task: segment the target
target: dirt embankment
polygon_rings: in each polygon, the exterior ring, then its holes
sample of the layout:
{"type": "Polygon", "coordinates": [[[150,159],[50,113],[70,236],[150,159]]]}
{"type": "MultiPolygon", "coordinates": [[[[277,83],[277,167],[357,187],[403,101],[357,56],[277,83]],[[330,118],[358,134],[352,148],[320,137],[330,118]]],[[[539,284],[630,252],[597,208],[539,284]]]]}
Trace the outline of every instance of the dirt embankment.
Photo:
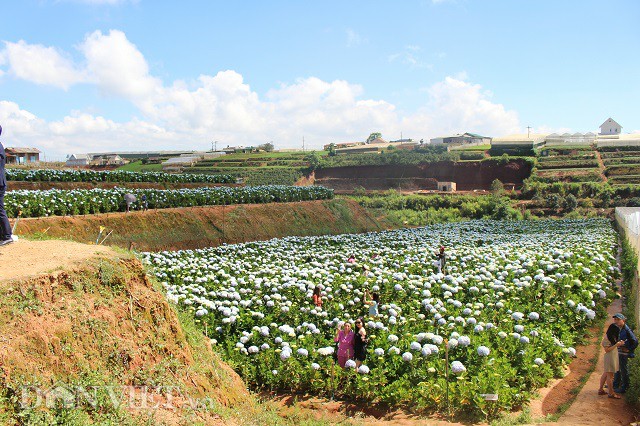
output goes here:
{"type": "Polygon", "coordinates": [[[224,424],[216,412],[224,406],[252,410],[255,405],[240,378],[214,354],[208,342],[195,328],[191,320],[185,317],[180,320],[163,296],[147,278],[139,261],[126,254],[119,254],[109,248],[103,248],[96,254],[97,247],[61,241],[21,241],[1,250],[3,265],[22,270],[32,278],[0,276],[0,309],[3,320],[0,324],[0,414],[4,424],[68,424],[88,424],[97,421],[113,424],[195,424],[224,424]],[[61,271],[43,273],[43,267],[35,266],[26,270],[26,266],[45,256],[72,250],[79,265],[63,267],[61,271]],[[208,403],[210,408],[194,408],[196,403],[208,403]],[[70,404],[71,411],[60,410],[61,404],[70,404]],[[141,410],[143,404],[157,408],[141,410]]]}
{"type": "Polygon", "coordinates": [[[358,166],[320,169],[315,171],[315,184],[324,186],[338,190],[352,190],[360,185],[369,190],[399,189],[404,190],[432,190],[437,188],[437,182],[455,182],[458,190],[488,190],[495,179],[499,179],[505,184],[510,184],[518,188],[531,173],[531,164],[521,159],[514,159],[507,162],[496,161],[479,161],[457,162],[442,161],[411,166],[390,165],[386,166],[358,166]]]}
{"type": "Polygon", "coordinates": [[[320,201],[184,208],[152,210],[145,212],[117,213],[64,217],[21,219],[15,232],[20,235],[61,238],[86,243],[95,243],[101,226],[105,228],[101,238],[108,236],[104,244],[150,251],[181,249],[191,249],[214,246],[224,243],[234,243],[267,239],[292,235],[300,236],[368,232],[382,229],[381,225],[353,200],[335,199],[320,201]]]}

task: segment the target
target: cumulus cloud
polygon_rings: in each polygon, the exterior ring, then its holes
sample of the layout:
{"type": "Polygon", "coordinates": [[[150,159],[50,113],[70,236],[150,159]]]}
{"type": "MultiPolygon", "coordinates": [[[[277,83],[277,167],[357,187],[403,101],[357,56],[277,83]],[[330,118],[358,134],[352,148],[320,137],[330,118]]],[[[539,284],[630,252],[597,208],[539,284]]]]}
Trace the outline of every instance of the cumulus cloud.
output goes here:
{"type": "MultiPolygon", "coordinates": [[[[348,140],[363,140],[372,130],[380,130],[388,140],[402,135],[416,139],[427,139],[442,134],[468,131],[497,136],[519,131],[518,115],[492,100],[492,94],[477,84],[470,83],[465,73],[447,77],[424,90],[425,96],[422,108],[415,112],[402,112],[394,105],[382,99],[368,99],[362,86],[342,80],[325,81],[316,77],[302,78],[270,90],[261,98],[237,71],[229,70],[221,71],[214,75],[201,75],[193,81],[175,81],[167,85],[152,74],[145,57],[123,32],[114,30],[107,33],[97,31],[88,35],[78,48],[84,56],[85,67],[82,71],[58,51],[40,46],[36,50],[56,59],[49,62],[65,65],[57,68],[69,70],[75,81],[89,81],[109,96],[121,98],[135,105],[141,115],[123,123],[82,111],[72,111],[59,120],[48,123],[11,102],[0,102],[0,123],[9,131],[10,145],[40,146],[59,157],[74,152],[92,152],[108,150],[187,149],[206,148],[213,137],[225,145],[253,145],[274,140],[277,148],[298,147],[304,136],[307,147],[318,148],[327,143],[348,140]]],[[[61,80],[72,85],[73,79],[40,78],[59,88],[61,80]]],[[[6,61],[14,70],[15,57],[7,57],[6,61]]],[[[417,46],[407,46],[406,52],[419,52],[417,46]]],[[[23,45],[22,52],[33,50],[31,46],[23,45]]]]}
{"type": "Polygon", "coordinates": [[[86,75],[74,65],[73,61],[63,53],[52,47],[47,47],[40,45],[31,45],[22,40],[16,43],[5,42],[5,48],[1,55],[4,58],[3,61],[9,63],[9,73],[17,78],[43,85],[49,85],[61,88],[66,90],[72,85],[86,80],[86,75]]]}
{"type": "Polygon", "coordinates": [[[426,106],[415,114],[403,118],[403,127],[411,129],[415,132],[419,131],[416,125],[428,130],[430,137],[436,134],[461,133],[465,131],[495,136],[518,132],[520,128],[518,114],[514,111],[509,111],[502,105],[491,101],[492,93],[482,89],[482,86],[452,77],[446,77],[443,81],[437,82],[426,90],[428,97],[426,106]]]}
{"type": "Polygon", "coordinates": [[[124,33],[113,29],[106,35],[99,31],[94,32],[87,37],[80,47],[80,51],[85,55],[87,63],[87,70],[91,77],[102,90],[106,93],[127,98],[143,106],[146,98],[153,95],[161,86],[160,80],[149,75],[149,67],[144,57],[134,44],[129,41],[124,33]]]}

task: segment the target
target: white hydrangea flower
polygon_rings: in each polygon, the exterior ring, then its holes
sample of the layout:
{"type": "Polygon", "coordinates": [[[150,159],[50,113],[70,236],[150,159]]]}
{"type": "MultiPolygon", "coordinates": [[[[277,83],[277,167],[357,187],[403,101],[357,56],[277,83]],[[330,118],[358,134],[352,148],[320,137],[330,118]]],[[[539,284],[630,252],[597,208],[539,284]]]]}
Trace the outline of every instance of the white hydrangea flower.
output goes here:
{"type": "Polygon", "coordinates": [[[477,348],[477,352],[479,356],[487,357],[490,353],[490,349],[488,347],[484,346],[480,346],[477,348]]]}
{"type": "Polygon", "coordinates": [[[466,371],[466,367],[459,361],[453,361],[451,364],[451,370],[454,374],[458,375],[463,373],[466,371]]]}

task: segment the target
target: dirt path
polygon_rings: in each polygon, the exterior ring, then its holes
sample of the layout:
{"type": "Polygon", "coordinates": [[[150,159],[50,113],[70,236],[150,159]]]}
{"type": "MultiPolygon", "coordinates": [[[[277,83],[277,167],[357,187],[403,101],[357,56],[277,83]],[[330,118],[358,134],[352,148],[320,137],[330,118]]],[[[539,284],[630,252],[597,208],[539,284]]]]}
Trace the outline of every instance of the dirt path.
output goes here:
{"type": "MultiPolygon", "coordinates": [[[[613,425],[627,425],[634,421],[633,411],[631,407],[627,406],[624,399],[617,400],[609,399],[606,395],[601,396],[597,393],[600,377],[604,370],[604,351],[600,349],[598,360],[595,371],[591,375],[571,406],[559,420],[556,424],[567,425],[598,425],[602,424],[613,425]]],[[[605,330],[612,322],[611,318],[613,314],[621,311],[621,299],[617,299],[608,307],[609,318],[605,325],[605,330]]]]}
{"type": "Polygon", "coordinates": [[[68,241],[57,240],[31,241],[21,239],[16,242],[0,248],[0,283],[15,279],[36,276],[72,266],[100,254],[108,256],[113,250],[108,247],[84,244],[68,241]]]}
{"type": "Polygon", "coordinates": [[[604,172],[605,172],[606,168],[602,159],[599,151],[595,150],[595,157],[598,163],[600,171],[601,179],[602,177],[604,183],[608,181],[608,179],[604,172]]]}

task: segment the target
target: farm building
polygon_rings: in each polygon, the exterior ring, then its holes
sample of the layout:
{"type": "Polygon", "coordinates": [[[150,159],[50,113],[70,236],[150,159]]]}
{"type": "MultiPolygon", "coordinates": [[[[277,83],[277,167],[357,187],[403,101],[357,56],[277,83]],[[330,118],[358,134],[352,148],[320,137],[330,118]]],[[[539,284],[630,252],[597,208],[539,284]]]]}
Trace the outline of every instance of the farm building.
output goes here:
{"type": "Polygon", "coordinates": [[[503,137],[493,138],[491,142],[491,150],[493,154],[498,154],[505,153],[510,155],[529,154],[533,152],[533,150],[543,146],[545,143],[546,134],[516,134],[503,137]]]}
{"type": "Polygon", "coordinates": [[[443,144],[448,146],[467,145],[486,145],[491,143],[492,138],[472,133],[467,132],[462,134],[457,134],[446,136],[440,136],[429,140],[432,145],[441,145],[443,144]]]}
{"type": "Polygon", "coordinates": [[[608,118],[601,126],[600,124],[600,135],[617,135],[621,133],[622,126],[614,120],[612,118],[608,118]]]}
{"type": "Polygon", "coordinates": [[[69,167],[79,167],[88,166],[91,161],[91,156],[87,154],[70,154],[67,158],[65,165],[69,167]]]}
{"type": "Polygon", "coordinates": [[[444,182],[438,182],[438,191],[447,192],[455,192],[456,190],[456,183],[454,182],[446,182],[442,181],[444,182]]]}
{"type": "Polygon", "coordinates": [[[106,166],[120,166],[129,163],[129,160],[124,159],[120,155],[116,154],[109,155],[104,155],[93,157],[89,165],[106,166]]]}
{"type": "Polygon", "coordinates": [[[555,133],[548,135],[545,139],[546,145],[560,146],[565,145],[583,145],[587,146],[592,144],[595,142],[596,136],[593,132],[589,132],[587,133],[572,133],[574,134],[567,133],[561,134],[555,133]]]}
{"type": "Polygon", "coordinates": [[[7,147],[5,148],[7,163],[10,164],[21,164],[36,163],[40,161],[39,155],[41,151],[35,148],[25,147],[7,147]]]}
{"type": "Polygon", "coordinates": [[[607,135],[598,135],[596,142],[598,148],[605,147],[625,146],[629,146],[640,147],[640,133],[633,134],[607,135]]]}
{"type": "Polygon", "coordinates": [[[171,158],[166,161],[162,163],[162,170],[166,172],[181,172],[183,168],[192,166],[196,164],[201,158],[200,156],[195,156],[192,155],[188,156],[183,156],[171,158]]]}

